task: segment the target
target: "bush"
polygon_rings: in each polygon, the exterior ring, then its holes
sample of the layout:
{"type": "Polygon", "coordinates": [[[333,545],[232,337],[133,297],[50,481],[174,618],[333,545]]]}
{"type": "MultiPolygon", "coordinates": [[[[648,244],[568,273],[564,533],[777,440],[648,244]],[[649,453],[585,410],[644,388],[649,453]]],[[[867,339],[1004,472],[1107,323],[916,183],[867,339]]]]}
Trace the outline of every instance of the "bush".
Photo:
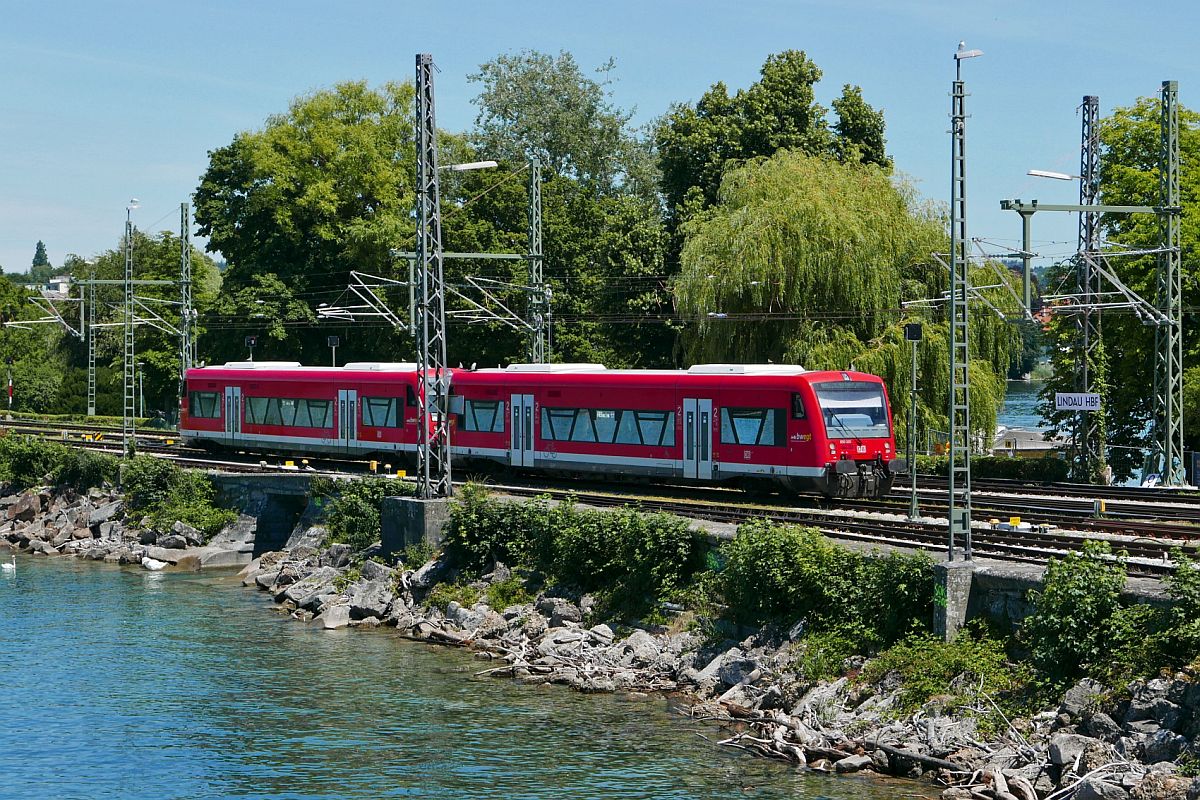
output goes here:
{"type": "Polygon", "coordinates": [[[8,482],[11,490],[20,490],[49,483],[60,486],[70,486],[83,490],[115,481],[118,462],[113,456],[86,450],[68,447],[54,441],[26,435],[9,435],[0,438],[0,479],[8,482]]]}
{"type": "Polygon", "coordinates": [[[964,629],[950,644],[928,634],[912,635],[881,653],[864,666],[860,679],[869,683],[878,683],[890,674],[895,674],[901,683],[896,710],[899,714],[909,714],[932,699],[939,698],[946,712],[972,710],[985,731],[995,731],[1003,721],[989,702],[980,702],[980,695],[985,694],[1001,708],[1009,718],[1024,710],[1032,691],[1034,676],[1026,666],[1009,663],[1002,643],[985,635],[975,636],[964,629]]]}
{"type": "Polygon", "coordinates": [[[214,502],[216,492],[209,477],[202,472],[182,469],[172,462],[150,456],[136,456],[125,463],[122,478],[126,502],[130,510],[142,514],[155,529],[168,530],[177,520],[195,528],[207,537],[211,537],[223,527],[237,518],[234,512],[217,507],[214,502]]]}
{"type": "Polygon", "coordinates": [[[356,552],[365,550],[381,538],[381,508],[384,497],[413,494],[413,484],[386,478],[363,478],[344,481],[314,480],[312,486],[312,494],[320,498],[324,506],[324,518],[330,533],[330,542],[347,544],[356,552]]]}
{"type": "Polygon", "coordinates": [[[795,645],[792,651],[791,669],[802,679],[811,683],[824,680],[831,680],[841,676],[843,664],[847,658],[859,654],[862,648],[862,643],[854,632],[838,630],[810,634],[795,645]]]}
{"type": "Polygon", "coordinates": [[[1088,667],[1100,667],[1110,656],[1111,624],[1119,606],[1119,598],[1125,584],[1126,574],[1123,558],[1113,559],[1108,542],[1087,541],[1081,552],[1072,552],[1062,559],[1051,559],[1047,568],[1043,591],[1031,592],[1034,608],[1021,627],[1020,637],[1029,647],[1034,665],[1053,680],[1066,680],[1080,677],[1088,667]]]}
{"type": "Polygon", "coordinates": [[[483,487],[467,486],[452,506],[444,547],[452,562],[469,574],[480,575],[496,561],[536,568],[554,582],[601,594],[610,606],[635,614],[644,613],[665,596],[687,585],[704,564],[702,539],[684,520],[665,514],[645,514],[629,509],[608,512],[580,510],[568,501],[552,507],[546,497],[523,503],[493,501],[483,487]]]}
{"type": "Polygon", "coordinates": [[[523,581],[519,577],[513,576],[507,579],[495,582],[488,586],[485,596],[486,603],[495,610],[500,611],[511,606],[526,604],[532,602],[534,598],[527,590],[523,581]]]}
{"type": "MultiPolygon", "coordinates": [[[[1020,480],[1028,482],[1048,484],[1067,481],[1069,477],[1069,466],[1066,461],[1051,455],[1040,458],[1020,458],[1005,456],[971,456],[972,477],[985,478],[1020,480]]],[[[919,455],[915,458],[918,473],[947,477],[949,469],[949,460],[947,456],[927,456],[919,455]]]]}
{"type": "Polygon", "coordinates": [[[789,624],[803,618],[812,630],[855,629],[864,645],[892,643],[915,624],[922,625],[932,616],[932,562],[926,554],[862,554],[833,544],[814,529],[757,521],[742,525],[736,538],[721,547],[725,563],[718,586],[735,620],[755,624],[771,621],[789,624]]]}
{"type": "Polygon", "coordinates": [[[470,608],[480,600],[480,591],[469,586],[458,583],[440,583],[433,587],[426,600],[427,604],[445,611],[451,601],[457,602],[462,606],[470,608]]]}

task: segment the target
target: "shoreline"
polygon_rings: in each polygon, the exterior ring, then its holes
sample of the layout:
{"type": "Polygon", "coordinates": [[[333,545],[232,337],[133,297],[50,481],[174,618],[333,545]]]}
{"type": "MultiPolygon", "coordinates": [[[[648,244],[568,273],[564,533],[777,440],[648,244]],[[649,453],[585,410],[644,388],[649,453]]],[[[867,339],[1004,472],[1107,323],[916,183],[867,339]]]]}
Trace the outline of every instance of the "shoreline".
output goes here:
{"type": "MultiPolygon", "coordinates": [[[[731,731],[719,744],[824,772],[849,773],[864,771],[921,780],[950,800],[982,797],[1028,800],[1074,797],[1191,798],[1200,795],[1200,780],[1183,776],[1171,761],[1191,745],[1184,735],[1200,724],[1200,684],[1184,674],[1119,687],[1115,693],[1085,679],[1068,691],[1057,709],[1047,709],[990,737],[980,732],[973,716],[940,714],[935,702],[910,715],[897,714],[899,685],[869,685],[855,678],[864,660],[850,665],[850,676],[813,684],[798,679],[791,666],[791,647],[803,631],[766,628],[700,635],[677,616],[670,627],[619,625],[587,620],[596,598],[559,591],[539,591],[532,600],[494,608],[485,601],[465,605],[452,598],[441,607],[430,602],[455,576],[442,555],[420,565],[392,567],[370,559],[356,563],[348,545],[322,545],[324,527],[307,523],[291,549],[264,554],[237,573],[243,585],[268,592],[295,619],[326,628],[393,626],[406,639],[469,648],[481,662],[476,675],[569,686],[579,691],[669,695],[693,717],[721,723],[731,731]]],[[[206,545],[181,523],[165,534],[124,527],[120,494],[93,490],[84,495],[44,490],[3,497],[2,543],[23,552],[66,555],[148,568],[196,569],[221,563],[221,555],[245,544],[235,536],[219,536],[206,545]]],[[[525,576],[499,564],[469,588],[484,596],[525,576]]]]}

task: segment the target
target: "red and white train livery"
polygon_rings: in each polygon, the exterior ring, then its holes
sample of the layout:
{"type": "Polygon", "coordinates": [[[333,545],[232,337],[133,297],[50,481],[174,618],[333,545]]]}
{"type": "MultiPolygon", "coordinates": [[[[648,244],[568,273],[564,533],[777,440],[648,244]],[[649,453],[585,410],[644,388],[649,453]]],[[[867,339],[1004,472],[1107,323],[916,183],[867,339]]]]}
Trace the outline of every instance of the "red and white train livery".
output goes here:
{"type": "MultiPolygon", "coordinates": [[[[897,456],[885,388],[880,377],[852,371],[810,371],[787,365],[696,365],[685,371],[611,370],[595,364],[513,364],[504,369],[451,370],[451,448],[455,462],[499,464],[514,469],[551,473],[657,477],[700,482],[770,481],[795,490],[815,490],[830,496],[877,496],[888,491],[895,475],[908,469],[897,456]]],[[[189,370],[179,430],[186,441],[240,450],[373,456],[387,461],[416,458],[419,380],[415,363],[351,363],[340,368],[304,367],[292,362],[239,362],[189,370]]]]}

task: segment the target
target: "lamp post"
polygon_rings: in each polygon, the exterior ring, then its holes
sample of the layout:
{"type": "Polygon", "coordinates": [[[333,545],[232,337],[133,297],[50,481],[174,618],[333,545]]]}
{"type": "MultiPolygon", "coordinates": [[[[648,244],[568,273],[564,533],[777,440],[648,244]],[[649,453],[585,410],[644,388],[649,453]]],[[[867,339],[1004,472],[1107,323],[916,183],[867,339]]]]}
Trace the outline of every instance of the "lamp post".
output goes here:
{"type": "Polygon", "coordinates": [[[911,478],[911,493],[909,519],[914,519],[919,515],[915,458],[916,419],[917,413],[917,352],[918,344],[922,338],[922,325],[918,323],[907,323],[905,327],[905,339],[910,342],[912,348],[910,403],[907,457],[911,478]]]}

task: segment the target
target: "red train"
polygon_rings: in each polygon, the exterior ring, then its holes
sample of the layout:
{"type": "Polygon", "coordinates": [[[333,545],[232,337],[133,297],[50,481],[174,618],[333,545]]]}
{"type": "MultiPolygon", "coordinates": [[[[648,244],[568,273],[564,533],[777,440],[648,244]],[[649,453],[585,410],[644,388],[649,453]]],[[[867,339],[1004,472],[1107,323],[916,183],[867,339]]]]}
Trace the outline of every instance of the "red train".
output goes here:
{"type": "MultiPolygon", "coordinates": [[[[696,365],[685,371],[611,370],[595,364],[515,364],[503,369],[451,370],[451,445],[455,464],[491,464],[544,473],[645,476],[702,482],[771,482],[793,490],[843,497],[878,496],[889,491],[894,476],[908,470],[897,456],[885,388],[880,377],[852,371],[809,371],[789,365],[696,365]]],[[[362,455],[397,462],[416,458],[419,381],[415,363],[352,363],[340,368],[304,367],[292,362],[240,362],[189,370],[179,430],[188,442],[235,449],[310,454],[362,455]]]]}

